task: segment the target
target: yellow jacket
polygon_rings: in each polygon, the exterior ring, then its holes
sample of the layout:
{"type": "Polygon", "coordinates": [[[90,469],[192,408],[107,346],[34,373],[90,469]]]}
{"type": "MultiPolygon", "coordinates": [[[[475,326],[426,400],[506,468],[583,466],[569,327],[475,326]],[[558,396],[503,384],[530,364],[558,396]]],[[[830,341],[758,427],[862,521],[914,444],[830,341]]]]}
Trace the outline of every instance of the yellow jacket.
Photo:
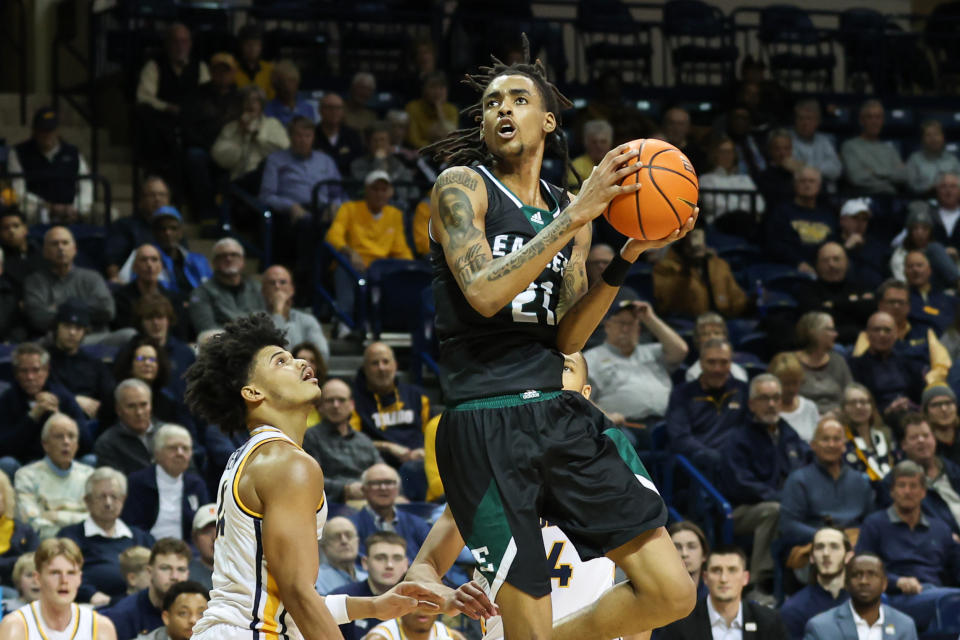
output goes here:
{"type": "Polygon", "coordinates": [[[341,205],[326,235],[326,240],[335,248],[339,250],[347,246],[359,254],[367,267],[375,260],[387,258],[414,259],[405,239],[402,212],[397,208],[386,205],[378,218],[373,216],[364,200],[348,201],[341,205]]]}
{"type": "Polygon", "coordinates": [[[430,252],[429,223],[430,217],[430,205],[428,201],[424,200],[419,203],[415,210],[413,221],[413,238],[417,255],[422,256],[427,256],[430,252]]]}
{"type": "Polygon", "coordinates": [[[271,81],[271,77],[274,66],[273,62],[261,60],[259,63],[259,68],[252,78],[242,67],[238,68],[236,74],[235,80],[237,88],[242,88],[251,84],[255,84],[265,91],[267,100],[272,100],[275,96],[275,91],[271,81]]]}

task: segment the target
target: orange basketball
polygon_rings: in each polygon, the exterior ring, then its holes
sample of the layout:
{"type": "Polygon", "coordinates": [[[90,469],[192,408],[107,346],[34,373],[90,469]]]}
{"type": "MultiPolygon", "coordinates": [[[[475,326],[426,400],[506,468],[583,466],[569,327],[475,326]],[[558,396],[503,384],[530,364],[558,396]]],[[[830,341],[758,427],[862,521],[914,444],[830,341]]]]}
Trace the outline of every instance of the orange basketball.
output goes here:
{"type": "Polygon", "coordinates": [[[697,203],[699,186],[697,174],[687,157],[673,145],[657,139],[638,139],[628,143],[629,148],[640,151],[639,157],[630,161],[630,165],[640,162],[642,167],[639,171],[626,177],[621,184],[630,184],[639,180],[643,187],[637,192],[618,196],[611,201],[604,214],[611,225],[624,235],[637,239],[654,240],[663,238],[682,226],[692,214],[697,203]]]}

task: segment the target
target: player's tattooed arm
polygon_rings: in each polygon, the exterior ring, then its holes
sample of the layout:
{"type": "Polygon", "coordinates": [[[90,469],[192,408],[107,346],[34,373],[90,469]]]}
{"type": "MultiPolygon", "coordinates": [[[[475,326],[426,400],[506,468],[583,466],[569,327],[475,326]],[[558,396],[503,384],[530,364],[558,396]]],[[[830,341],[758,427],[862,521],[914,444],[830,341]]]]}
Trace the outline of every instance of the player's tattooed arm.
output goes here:
{"type": "Polygon", "coordinates": [[[584,224],[576,224],[568,212],[563,212],[522,248],[505,256],[494,259],[485,234],[485,220],[487,205],[487,193],[481,178],[471,169],[464,167],[455,167],[445,170],[438,179],[432,195],[432,227],[435,239],[441,244],[448,265],[467,300],[476,311],[490,318],[533,282],[549,261],[574,235],[584,224]]]}
{"type": "Polygon", "coordinates": [[[592,229],[588,224],[577,234],[571,256],[565,268],[557,308],[558,318],[562,319],[572,307],[588,290],[588,284],[585,264],[592,237],[592,229]]]}

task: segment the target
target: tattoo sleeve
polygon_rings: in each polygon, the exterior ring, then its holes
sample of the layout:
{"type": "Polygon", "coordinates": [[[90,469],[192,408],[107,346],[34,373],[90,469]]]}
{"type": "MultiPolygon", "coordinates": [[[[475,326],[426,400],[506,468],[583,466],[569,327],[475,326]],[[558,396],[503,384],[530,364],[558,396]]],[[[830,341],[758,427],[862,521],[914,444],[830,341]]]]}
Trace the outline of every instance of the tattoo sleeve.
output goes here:
{"type": "Polygon", "coordinates": [[[497,266],[487,277],[488,281],[496,281],[525,265],[530,259],[543,253],[552,244],[563,236],[570,229],[572,222],[569,212],[565,211],[556,218],[530,242],[519,251],[515,251],[502,258],[503,263],[497,266]]]}
{"type": "MultiPolygon", "coordinates": [[[[491,260],[483,244],[484,236],[474,223],[475,214],[469,197],[463,190],[457,187],[448,186],[440,193],[438,207],[439,217],[449,238],[447,249],[452,255],[457,255],[454,265],[454,275],[462,288],[466,288],[475,278],[477,273],[483,269],[491,260]]],[[[476,180],[457,174],[446,174],[444,182],[448,185],[456,183],[463,185],[466,180],[476,180]]]]}
{"type": "Polygon", "coordinates": [[[588,289],[584,257],[582,251],[575,251],[567,265],[564,274],[557,307],[557,318],[562,318],[566,313],[583,295],[588,289]]]}

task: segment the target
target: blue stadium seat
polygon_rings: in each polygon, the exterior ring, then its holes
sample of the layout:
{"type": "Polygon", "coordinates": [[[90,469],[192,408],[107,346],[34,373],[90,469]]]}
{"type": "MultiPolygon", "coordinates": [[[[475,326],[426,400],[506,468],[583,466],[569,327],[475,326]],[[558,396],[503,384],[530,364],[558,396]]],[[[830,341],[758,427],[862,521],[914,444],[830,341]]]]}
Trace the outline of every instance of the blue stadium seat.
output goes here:
{"type": "MultiPolygon", "coordinates": [[[[767,349],[767,334],[764,332],[753,332],[742,337],[734,347],[737,352],[745,352],[753,355],[759,358],[767,349]]],[[[746,367],[746,363],[742,363],[746,367]]]]}
{"type": "Polygon", "coordinates": [[[738,344],[741,338],[751,333],[755,332],[758,324],[757,320],[753,318],[735,318],[727,321],[727,327],[730,341],[732,345],[738,344]]]}
{"type": "Polygon", "coordinates": [[[416,382],[421,385],[423,381],[423,367],[428,369],[439,379],[440,373],[438,362],[439,357],[438,344],[434,324],[435,306],[432,288],[427,286],[421,294],[417,327],[412,333],[412,354],[411,361],[412,373],[416,382]]]}
{"type": "Polygon", "coordinates": [[[954,594],[941,597],[936,604],[936,617],[926,631],[930,633],[939,633],[950,634],[951,638],[956,637],[960,630],[960,594],[954,594]]]}
{"type": "Polygon", "coordinates": [[[432,271],[429,265],[419,261],[395,259],[375,260],[367,269],[367,277],[370,293],[370,310],[369,319],[374,336],[379,337],[383,331],[409,333],[415,331],[419,322],[420,309],[415,301],[421,300],[422,291],[430,286],[432,279],[432,271]]]}

